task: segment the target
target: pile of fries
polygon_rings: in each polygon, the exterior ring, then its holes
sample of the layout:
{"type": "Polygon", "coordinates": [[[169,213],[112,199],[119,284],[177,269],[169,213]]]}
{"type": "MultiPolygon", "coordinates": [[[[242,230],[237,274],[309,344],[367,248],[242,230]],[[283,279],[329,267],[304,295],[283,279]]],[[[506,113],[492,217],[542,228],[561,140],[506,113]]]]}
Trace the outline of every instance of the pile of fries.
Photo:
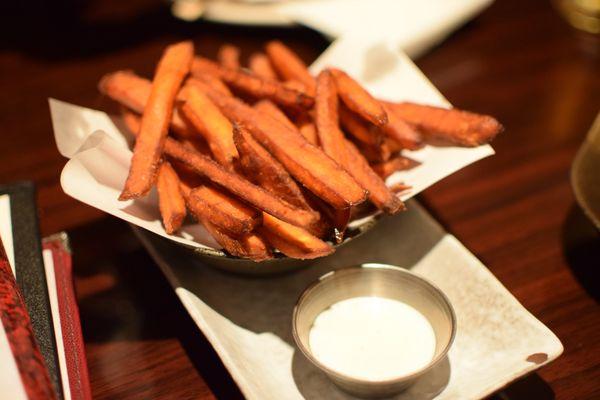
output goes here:
{"type": "Polygon", "coordinates": [[[358,206],[367,201],[385,213],[394,214],[405,208],[397,194],[408,186],[386,187],[384,179],[396,171],[413,167],[418,164],[400,154],[403,149],[415,150],[424,145],[441,142],[462,146],[478,146],[491,140],[503,128],[494,118],[463,111],[409,103],[392,103],[376,99],[344,71],[333,68],[323,70],[315,78],[296,54],[279,41],[272,41],[265,46],[265,52],[251,55],[247,69],[240,65],[240,49],[230,45],[221,47],[217,62],[195,55],[192,42],[186,41],[168,46],[160,59],[152,82],[129,71],[118,71],[104,76],[99,83],[100,91],[122,105],[123,120],[136,139],[128,177],[120,197],[123,201],[146,196],[153,186],[157,187],[160,211],[166,232],[172,235],[180,229],[188,213],[200,223],[230,255],[260,261],[272,258],[275,250],[289,257],[307,259],[328,255],[334,251],[332,243],[341,241],[346,227],[358,206]]]}

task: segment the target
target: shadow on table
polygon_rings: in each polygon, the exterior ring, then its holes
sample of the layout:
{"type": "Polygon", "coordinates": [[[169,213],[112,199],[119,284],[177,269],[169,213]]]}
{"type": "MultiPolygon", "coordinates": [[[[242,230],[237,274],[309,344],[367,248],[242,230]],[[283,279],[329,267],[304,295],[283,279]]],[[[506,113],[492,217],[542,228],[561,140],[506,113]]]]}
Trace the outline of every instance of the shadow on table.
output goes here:
{"type": "MultiPolygon", "coordinates": [[[[190,361],[218,399],[243,399],[242,395],[211,345],[197,327],[154,262],[131,233],[127,225],[115,219],[107,219],[70,231],[71,245],[74,251],[74,272],[83,332],[86,344],[125,342],[132,342],[132,347],[121,348],[130,357],[142,359],[146,356],[134,344],[175,338],[183,348],[190,361]],[[103,237],[102,243],[98,243],[97,237],[103,237]]],[[[96,363],[101,365],[112,361],[121,362],[118,355],[109,353],[96,363]]],[[[161,386],[158,380],[154,386],[150,381],[155,376],[145,375],[149,387],[161,386]]],[[[101,382],[105,377],[102,372],[94,375],[95,382],[101,382]]],[[[96,366],[96,370],[103,368],[96,366]]]]}
{"type": "MultiPolygon", "coordinates": [[[[291,346],[296,350],[292,362],[292,374],[298,390],[308,399],[323,398],[323,390],[327,390],[328,398],[346,399],[350,397],[334,387],[324,376],[301,356],[295,347],[291,329],[293,308],[301,292],[321,275],[333,269],[368,262],[386,263],[411,268],[442,239],[444,233],[433,221],[430,229],[413,230],[414,223],[424,223],[414,202],[407,212],[397,217],[383,219],[370,231],[352,241],[350,246],[341,246],[333,256],[318,260],[313,264],[297,272],[262,278],[235,275],[206,267],[199,261],[190,257],[186,249],[174,249],[172,245],[163,239],[155,236],[143,235],[163,258],[165,263],[174,268],[175,278],[181,287],[191,292],[215,311],[238,326],[256,333],[272,333],[291,346]],[[402,240],[412,234],[411,241],[402,240]]],[[[450,364],[447,359],[431,374],[426,375],[411,391],[409,398],[432,398],[446,386],[450,375],[450,364]]]]}
{"type": "Polygon", "coordinates": [[[563,251],[568,264],[574,276],[587,293],[598,302],[600,299],[600,280],[597,279],[597,269],[600,258],[600,233],[592,223],[584,214],[577,204],[573,204],[565,221],[562,227],[562,237],[563,251]]]}

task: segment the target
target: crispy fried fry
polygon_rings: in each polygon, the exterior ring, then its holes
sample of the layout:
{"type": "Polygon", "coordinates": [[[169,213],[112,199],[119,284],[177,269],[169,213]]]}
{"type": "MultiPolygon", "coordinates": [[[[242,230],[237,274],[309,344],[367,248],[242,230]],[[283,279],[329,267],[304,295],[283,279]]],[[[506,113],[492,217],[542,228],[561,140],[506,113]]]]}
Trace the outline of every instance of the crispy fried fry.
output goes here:
{"type": "Polygon", "coordinates": [[[261,100],[256,102],[253,107],[258,111],[263,112],[269,115],[285,125],[290,129],[297,130],[297,128],[289,119],[286,114],[273,103],[269,100],[261,100]]]}
{"type": "Polygon", "coordinates": [[[226,44],[221,46],[218,52],[217,57],[221,65],[227,68],[236,69],[240,68],[240,48],[230,44],[226,44]]]}
{"type": "Polygon", "coordinates": [[[320,73],[317,79],[316,100],[316,123],[320,143],[326,154],[335,160],[368,192],[369,198],[377,207],[388,213],[393,214],[403,209],[403,204],[395,195],[388,190],[384,183],[370,167],[367,161],[353,144],[345,139],[338,125],[336,86],[329,71],[325,70],[320,73]]]}
{"type": "Polygon", "coordinates": [[[236,99],[223,96],[215,91],[208,91],[209,96],[230,119],[239,121],[250,131],[254,138],[268,150],[288,171],[293,176],[312,192],[337,208],[344,208],[363,202],[366,197],[365,191],[357,184],[355,180],[319,149],[307,142],[303,136],[292,130],[266,114],[258,112],[251,107],[236,99]]]}
{"type": "Polygon", "coordinates": [[[346,159],[345,139],[343,134],[339,128],[338,107],[338,98],[335,84],[332,75],[327,69],[318,74],[317,81],[315,103],[315,120],[319,142],[325,153],[343,167],[346,165],[346,159]]]}
{"type": "Polygon", "coordinates": [[[258,209],[269,213],[285,221],[296,225],[309,227],[315,223],[317,219],[313,213],[293,207],[274,196],[262,188],[258,187],[236,174],[225,169],[212,160],[201,154],[188,149],[173,139],[168,138],[165,142],[164,150],[167,155],[183,162],[190,166],[199,174],[207,178],[221,187],[236,195],[258,209]]]}
{"type": "Polygon", "coordinates": [[[244,70],[223,68],[217,64],[212,64],[203,59],[196,57],[192,70],[192,74],[200,76],[206,73],[215,74],[231,87],[257,98],[267,98],[278,104],[288,107],[306,109],[312,107],[314,100],[311,96],[304,92],[289,88],[277,81],[265,79],[244,70]]]}
{"type": "Polygon", "coordinates": [[[346,145],[347,169],[350,173],[369,193],[369,200],[380,209],[389,214],[394,214],[405,209],[403,202],[388,189],[384,182],[371,168],[366,160],[355,146],[347,140],[346,145]]]}
{"type": "Polygon", "coordinates": [[[356,113],[366,120],[377,126],[382,127],[388,123],[388,117],[386,112],[380,102],[374,98],[356,81],[343,71],[332,67],[330,70],[334,77],[340,98],[348,108],[356,113]]]}
{"type": "Polygon", "coordinates": [[[306,93],[286,86],[276,81],[268,80],[259,77],[242,70],[225,70],[222,76],[224,81],[237,89],[257,98],[268,98],[276,103],[286,107],[306,109],[312,107],[314,102],[313,98],[306,93]]]}
{"type": "Polygon", "coordinates": [[[181,181],[181,190],[190,211],[206,229],[217,242],[222,246],[224,250],[234,256],[251,259],[257,262],[272,258],[272,254],[268,245],[264,239],[258,234],[254,232],[238,237],[232,236],[212,223],[207,219],[203,218],[202,215],[195,215],[189,206],[190,196],[192,189],[185,183],[181,181]]]}
{"type": "Polygon", "coordinates": [[[196,86],[189,85],[184,88],[184,95],[185,101],[180,107],[181,111],[190,123],[203,135],[207,142],[215,159],[222,165],[229,169],[233,169],[233,161],[239,156],[233,140],[232,126],[228,119],[224,116],[216,105],[209,99],[207,95],[196,86]]]}
{"type": "Polygon", "coordinates": [[[141,120],[140,116],[125,106],[121,106],[120,109],[124,124],[130,132],[136,137],[139,133],[140,126],[141,120]]]}
{"type": "Polygon", "coordinates": [[[221,79],[214,75],[210,74],[203,74],[193,77],[189,77],[186,81],[185,85],[194,85],[203,87],[206,85],[220,92],[225,95],[231,96],[233,95],[227,86],[223,82],[221,79]],[[204,85],[200,85],[201,82],[204,85]]]}
{"type": "Polygon", "coordinates": [[[307,259],[311,259],[324,256],[333,253],[334,249],[332,246],[313,235],[304,229],[290,224],[280,220],[266,213],[263,213],[263,225],[258,229],[272,245],[284,254],[292,258],[307,259]]]}
{"type": "Polygon", "coordinates": [[[401,193],[409,190],[412,189],[412,186],[404,184],[405,183],[398,183],[391,186],[390,185],[390,190],[397,195],[401,193]]]}
{"type": "MultiPolygon", "coordinates": [[[[185,201],[180,188],[182,184],[177,173],[169,162],[163,160],[159,168],[157,180],[157,190],[159,198],[159,208],[165,229],[168,234],[176,232],[181,226],[186,215],[185,201]]],[[[121,106],[122,117],[126,126],[135,137],[139,132],[141,120],[139,116],[125,107],[121,106]]]]}
{"type": "Polygon", "coordinates": [[[378,146],[370,145],[363,143],[355,143],[363,155],[370,163],[374,163],[383,162],[389,160],[394,152],[390,148],[390,144],[385,140],[378,146]]]}
{"type": "Polygon", "coordinates": [[[339,111],[340,123],[344,130],[360,142],[373,146],[379,146],[383,140],[382,130],[365,121],[351,111],[345,106],[341,105],[339,111]]]}
{"type": "Polygon", "coordinates": [[[152,82],[135,74],[131,71],[124,70],[106,74],[99,80],[98,88],[101,93],[108,96],[112,99],[129,108],[139,113],[142,113],[151,91],[152,82]]]}
{"type": "Polygon", "coordinates": [[[260,223],[260,212],[246,205],[227,194],[213,187],[207,186],[201,186],[192,190],[189,197],[188,206],[193,213],[199,218],[208,220],[214,225],[227,232],[231,236],[237,237],[250,232],[260,223]]]}
{"type": "Polygon", "coordinates": [[[143,113],[139,132],[134,149],[128,177],[119,199],[124,200],[145,196],[150,190],[155,181],[164,142],[168,132],[168,128],[172,117],[174,102],[180,86],[188,72],[193,55],[193,45],[190,40],[172,45],[167,47],[158,65],[148,100],[143,113]]]}
{"type": "MultiPolygon", "coordinates": [[[[157,180],[157,190],[159,198],[159,208],[165,229],[168,234],[176,232],[181,226],[186,215],[186,210],[184,198],[180,188],[181,184],[179,177],[169,162],[163,161],[159,168],[157,180]]],[[[134,136],[138,135],[140,127],[140,117],[122,105],[121,113],[125,124],[134,136]]]]}
{"type": "Polygon", "coordinates": [[[222,73],[222,69],[219,64],[209,59],[200,56],[196,56],[193,60],[191,68],[191,72],[192,76],[196,77],[200,77],[204,75],[212,75],[218,77],[220,77],[222,73]]]}
{"type": "Polygon", "coordinates": [[[405,149],[414,150],[423,146],[421,135],[410,125],[397,115],[388,104],[382,103],[387,112],[388,118],[388,124],[382,127],[383,132],[396,144],[405,149]]]}
{"type": "Polygon", "coordinates": [[[439,139],[462,146],[475,147],[490,142],[495,136],[503,131],[503,126],[494,118],[487,115],[477,114],[457,109],[448,109],[406,102],[396,104],[388,103],[398,117],[414,126],[429,139],[439,139]]]}
{"type": "MultiPolygon", "coordinates": [[[[152,82],[135,74],[130,71],[118,71],[106,75],[102,77],[98,85],[99,91],[114,100],[140,114],[144,112],[144,109],[150,95],[152,86],[152,82]]],[[[194,129],[185,121],[181,117],[177,109],[173,109],[170,126],[175,134],[181,138],[189,138],[197,135],[194,129]]]]}
{"type": "Polygon", "coordinates": [[[272,254],[267,243],[265,241],[261,236],[255,233],[251,233],[238,238],[233,237],[213,224],[206,220],[200,220],[206,229],[223,248],[226,251],[232,255],[238,257],[251,259],[256,262],[263,261],[272,258],[272,254]]]}
{"type": "Polygon", "coordinates": [[[234,127],[234,140],[240,154],[240,163],[241,167],[248,179],[290,204],[305,210],[312,210],[299,186],[279,162],[258,143],[246,129],[236,124],[234,127]]]}
{"type": "Polygon", "coordinates": [[[405,170],[413,168],[420,163],[404,156],[398,155],[389,160],[384,162],[374,164],[370,167],[384,180],[391,175],[397,171],[405,170]]]}
{"type": "Polygon", "coordinates": [[[249,61],[249,69],[255,74],[265,79],[274,80],[278,79],[277,75],[268,57],[263,53],[255,53],[250,56],[249,61]]]}
{"type": "Polygon", "coordinates": [[[186,208],[184,199],[180,189],[180,184],[178,176],[171,166],[167,161],[163,161],[159,169],[157,181],[157,188],[159,199],[159,208],[165,229],[168,234],[176,232],[181,226],[186,215],[186,208]]]}
{"type": "Polygon", "coordinates": [[[274,67],[281,77],[285,80],[297,80],[305,85],[308,93],[315,94],[316,87],[315,80],[311,75],[305,63],[289,48],[279,41],[271,41],[266,46],[266,52],[274,67]]]}

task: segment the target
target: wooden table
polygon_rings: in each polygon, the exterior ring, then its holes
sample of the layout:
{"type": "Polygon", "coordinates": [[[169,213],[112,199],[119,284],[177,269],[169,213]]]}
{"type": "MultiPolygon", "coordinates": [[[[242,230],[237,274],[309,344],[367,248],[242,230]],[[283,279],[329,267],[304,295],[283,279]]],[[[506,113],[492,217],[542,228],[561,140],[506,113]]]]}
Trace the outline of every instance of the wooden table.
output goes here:
{"type": "MultiPolygon", "coordinates": [[[[587,36],[571,29],[545,1],[501,0],[416,63],[449,100],[457,106],[497,116],[506,125],[506,132],[494,142],[497,155],[464,169],[418,196],[439,221],[481,259],[512,293],[562,340],[566,351],[557,361],[506,389],[498,398],[600,398],[600,329],[599,282],[592,272],[600,266],[600,238],[576,206],[569,182],[569,167],[576,151],[600,107],[600,38],[587,36]]],[[[288,43],[310,62],[328,45],[320,35],[305,29],[251,29],[203,23],[189,24],[171,20],[164,2],[53,2],[33,1],[24,12],[4,12],[1,26],[4,45],[0,54],[0,119],[4,141],[0,149],[0,182],[30,179],[37,183],[41,224],[43,235],[67,229],[72,239],[77,287],[93,391],[96,398],[211,398],[234,399],[242,396],[211,347],[195,327],[156,266],[132,236],[127,226],[65,196],[59,187],[59,173],[65,161],[55,150],[46,98],[50,97],[98,108],[106,104],[94,87],[104,72],[127,67],[149,76],[164,45],[186,37],[192,37],[201,53],[213,57],[219,45],[229,41],[244,48],[244,58],[274,36],[288,43]]]]}

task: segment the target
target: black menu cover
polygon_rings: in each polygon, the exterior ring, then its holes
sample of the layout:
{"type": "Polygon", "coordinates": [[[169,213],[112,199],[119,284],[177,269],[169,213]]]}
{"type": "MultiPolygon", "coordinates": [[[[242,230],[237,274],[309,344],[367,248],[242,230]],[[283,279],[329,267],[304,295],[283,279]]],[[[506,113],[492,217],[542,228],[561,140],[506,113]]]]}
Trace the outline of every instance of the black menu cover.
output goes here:
{"type": "Polygon", "coordinates": [[[32,182],[19,182],[7,185],[0,185],[0,195],[8,194],[10,198],[10,205],[16,277],[17,284],[24,298],[27,309],[31,319],[34,334],[37,341],[59,399],[63,399],[55,336],[53,327],[45,273],[42,256],[41,239],[39,234],[35,199],[35,189],[32,182]]]}

